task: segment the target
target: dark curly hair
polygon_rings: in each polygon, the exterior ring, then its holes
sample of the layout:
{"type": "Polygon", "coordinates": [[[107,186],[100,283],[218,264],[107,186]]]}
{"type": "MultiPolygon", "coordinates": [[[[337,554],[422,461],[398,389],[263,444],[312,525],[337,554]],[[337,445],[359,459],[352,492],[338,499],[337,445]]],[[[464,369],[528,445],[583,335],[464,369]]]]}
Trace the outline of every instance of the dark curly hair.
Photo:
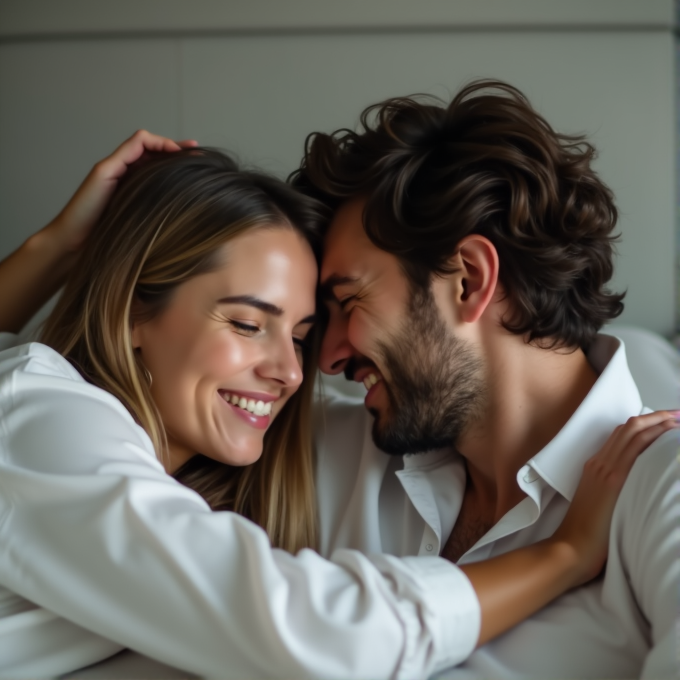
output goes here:
{"type": "Polygon", "coordinates": [[[487,237],[497,249],[500,262],[500,280],[513,310],[504,321],[505,329],[548,347],[588,348],[601,325],[622,313],[624,294],[613,294],[605,287],[612,275],[617,212],[612,193],[591,167],[596,151],[582,136],[558,135],[518,89],[499,81],[475,81],[461,90],[448,106],[431,97],[393,98],[364,110],[359,133],[344,128],[332,134],[314,133],[307,138],[303,163],[290,179],[298,189],[321,200],[331,211],[352,197],[367,196],[363,226],[374,245],[397,256],[415,288],[429,287],[433,274],[451,273],[450,260],[462,238],[473,232],[487,237]]]}

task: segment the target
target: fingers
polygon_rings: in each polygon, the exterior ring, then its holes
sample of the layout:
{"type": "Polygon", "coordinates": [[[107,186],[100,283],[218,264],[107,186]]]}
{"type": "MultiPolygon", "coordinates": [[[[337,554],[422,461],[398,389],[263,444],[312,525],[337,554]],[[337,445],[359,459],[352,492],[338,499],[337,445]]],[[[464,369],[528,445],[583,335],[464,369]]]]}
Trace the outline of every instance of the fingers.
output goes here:
{"type": "Polygon", "coordinates": [[[147,152],[170,152],[177,151],[183,148],[192,148],[198,145],[195,140],[184,140],[177,142],[169,138],[154,134],[144,130],[139,130],[122,144],[108,157],[96,165],[100,180],[118,180],[126,171],[128,166],[136,162],[147,152]]]}
{"type": "Polygon", "coordinates": [[[603,481],[607,480],[611,482],[617,487],[622,484],[636,460],[661,434],[680,427],[678,412],[662,411],[652,413],[630,418],[626,423],[617,427],[602,448],[585,464],[590,474],[595,474],[603,481]]]}
{"type": "MultiPolygon", "coordinates": [[[[678,424],[678,412],[666,411],[658,411],[652,413],[629,418],[626,423],[617,427],[613,435],[610,439],[611,446],[605,452],[617,454],[622,448],[629,447],[635,442],[647,441],[649,438],[649,429],[662,426],[666,429],[671,429],[678,424]]],[[[656,428],[654,432],[660,432],[656,428]]],[[[652,438],[649,443],[654,440],[652,438]]]]}

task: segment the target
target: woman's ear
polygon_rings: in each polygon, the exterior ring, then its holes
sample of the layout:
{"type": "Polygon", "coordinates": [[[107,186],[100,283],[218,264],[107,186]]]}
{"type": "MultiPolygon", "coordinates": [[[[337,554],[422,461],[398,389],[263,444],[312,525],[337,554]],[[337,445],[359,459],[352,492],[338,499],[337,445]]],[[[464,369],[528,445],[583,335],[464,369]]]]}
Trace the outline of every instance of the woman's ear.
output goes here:
{"type": "Polygon", "coordinates": [[[139,320],[141,317],[141,303],[137,298],[133,298],[131,306],[130,316],[131,340],[133,349],[139,349],[142,344],[142,328],[143,324],[139,320]]]}
{"type": "Polygon", "coordinates": [[[133,349],[139,349],[141,346],[141,337],[140,324],[133,321],[131,328],[131,340],[133,349]]]}
{"type": "Polygon", "coordinates": [[[493,297],[497,287],[499,271],[499,260],[496,248],[486,237],[476,234],[471,234],[460,241],[457,252],[451,263],[455,269],[455,283],[452,302],[457,308],[457,316],[462,322],[472,323],[477,321],[487,308],[493,297]]]}

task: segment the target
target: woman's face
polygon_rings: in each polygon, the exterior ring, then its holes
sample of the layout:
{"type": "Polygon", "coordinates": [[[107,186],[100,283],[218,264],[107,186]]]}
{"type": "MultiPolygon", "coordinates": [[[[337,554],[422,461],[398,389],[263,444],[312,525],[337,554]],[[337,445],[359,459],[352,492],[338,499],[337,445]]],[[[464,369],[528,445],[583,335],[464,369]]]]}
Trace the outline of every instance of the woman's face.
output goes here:
{"type": "Polygon", "coordinates": [[[219,252],[221,265],[218,269],[195,277],[177,287],[164,311],[149,321],[133,326],[132,340],[152,378],[151,391],[166,429],[170,451],[169,472],[173,472],[197,452],[233,466],[253,463],[261,455],[265,430],[302,382],[302,347],[314,321],[317,266],[310,246],[298,232],[284,225],[250,230],[226,243],[219,252]]]}

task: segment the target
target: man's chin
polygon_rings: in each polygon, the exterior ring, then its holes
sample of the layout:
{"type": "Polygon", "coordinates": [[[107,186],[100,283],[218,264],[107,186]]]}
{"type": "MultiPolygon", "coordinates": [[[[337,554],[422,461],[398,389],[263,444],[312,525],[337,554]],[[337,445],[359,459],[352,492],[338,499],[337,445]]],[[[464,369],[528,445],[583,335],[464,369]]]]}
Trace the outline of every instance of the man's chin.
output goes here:
{"type": "Polygon", "coordinates": [[[375,409],[369,409],[374,418],[372,430],[372,439],[377,448],[389,455],[402,456],[408,454],[420,454],[442,449],[452,445],[452,441],[448,436],[444,438],[435,438],[421,432],[410,431],[406,428],[401,428],[389,422],[386,416],[381,414],[375,409]]]}

